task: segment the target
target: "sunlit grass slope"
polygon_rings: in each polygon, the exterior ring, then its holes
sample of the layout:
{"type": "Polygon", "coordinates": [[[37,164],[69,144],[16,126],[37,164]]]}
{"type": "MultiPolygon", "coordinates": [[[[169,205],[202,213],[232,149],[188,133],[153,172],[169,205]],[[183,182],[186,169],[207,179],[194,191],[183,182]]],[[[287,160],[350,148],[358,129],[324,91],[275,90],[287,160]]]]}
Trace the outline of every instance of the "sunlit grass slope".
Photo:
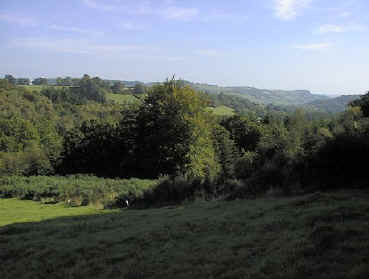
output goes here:
{"type": "MultiPolygon", "coordinates": [[[[34,91],[41,92],[43,88],[44,89],[48,87],[49,87],[51,86],[45,85],[19,85],[19,87],[23,87],[31,91],[34,91]]],[[[52,86],[52,87],[57,88],[61,88],[64,86],[52,86]]]]}
{"type": "Polygon", "coordinates": [[[107,95],[107,99],[113,101],[118,104],[131,104],[138,103],[139,101],[139,99],[133,95],[131,94],[118,94],[108,93],[107,95]]]}
{"type": "Polygon", "coordinates": [[[208,107],[209,111],[212,111],[215,115],[222,116],[233,116],[235,113],[234,109],[231,108],[226,106],[220,105],[222,106],[214,107],[216,108],[208,107]]]}
{"type": "MultiPolygon", "coordinates": [[[[94,213],[91,209],[75,208],[62,209],[57,206],[41,206],[37,203],[27,202],[10,200],[2,202],[1,211],[9,216],[23,216],[33,206],[40,207],[39,211],[68,210],[69,217],[60,217],[40,222],[40,217],[35,214],[33,223],[12,224],[0,227],[0,278],[175,278],[356,278],[369,278],[369,211],[368,194],[343,192],[332,194],[312,194],[295,198],[271,198],[225,202],[199,202],[182,206],[145,210],[99,211],[94,213]],[[84,214],[84,216],[71,216],[76,214],[84,214]]],[[[31,222],[32,217],[26,219],[31,222]]]]}
{"type": "Polygon", "coordinates": [[[37,222],[64,216],[75,216],[108,213],[113,211],[106,210],[102,211],[95,208],[86,206],[84,207],[67,207],[64,203],[54,204],[43,204],[38,202],[14,199],[0,199],[0,227],[5,225],[17,223],[32,222],[37,222]]]}

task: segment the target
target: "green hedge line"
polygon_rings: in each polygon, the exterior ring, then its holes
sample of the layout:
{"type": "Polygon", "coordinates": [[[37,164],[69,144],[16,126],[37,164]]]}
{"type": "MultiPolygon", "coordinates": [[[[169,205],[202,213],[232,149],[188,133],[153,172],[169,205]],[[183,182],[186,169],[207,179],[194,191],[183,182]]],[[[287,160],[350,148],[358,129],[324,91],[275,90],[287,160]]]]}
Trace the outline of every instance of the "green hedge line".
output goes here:
{"type": "Polygon", "coordinates": [[[124,199],[134,200],[142,196],[145,191],[153,188],[158,184],[158,180],[146,180],[134,178],[128,179],[108,179],[91,176],[81,175],[74,175],[72,176],[33,176],[31,177],[17,176],[4,177],[0,178],[0,198],[10,198],[15,197],[21,199],[40,201],[44,203],[65,202],[71,206],[92,205],[103,208],[120,206],[124,206],[124,199]]]}

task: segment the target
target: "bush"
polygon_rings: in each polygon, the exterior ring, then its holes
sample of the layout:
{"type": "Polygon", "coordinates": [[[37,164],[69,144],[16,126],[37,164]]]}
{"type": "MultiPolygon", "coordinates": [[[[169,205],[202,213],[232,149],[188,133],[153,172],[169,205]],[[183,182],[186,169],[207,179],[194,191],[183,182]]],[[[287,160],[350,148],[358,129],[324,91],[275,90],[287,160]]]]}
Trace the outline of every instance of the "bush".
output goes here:
{"type": "Polygon", "coordinates": [[[245,152],[242,157],[237,160],[235,164],[235,175],[237,179],[246,179],[248,178],[256,171],[257,167],[257,162],[258,154],[255,152],[245,152]]]}
{"type": "Polygon", "coordinates": [[[15,197],[22,199],[33,200],[44,202],[48,202],[52,201],[65,202],[70,201],[69,205],[76,206],[81,206],[89,204],[102,208],[111,207],[116,207],[120,206],[119,199],[124,196],[132,200],[142,196],[145,191],[157,185],[157,180],[143,180],[134,178],[128,179],[110,179],[98,178],[93,176],[79,175],[63,177],[34,176],[30,177],[14,176],[0,178],[0,197],[6,198],[15,197]]]}
{"type": "Polygon", "coordinates": [[[369,155],[369,138],[366,134],[358,135],[348,135],[342,134],[330,140],[323,146],[306,162],[305,171],[304,187],[310,189],[329,190],[342,188],[363,187],[368,187],[367,165],[365,163],[369,155]]]}

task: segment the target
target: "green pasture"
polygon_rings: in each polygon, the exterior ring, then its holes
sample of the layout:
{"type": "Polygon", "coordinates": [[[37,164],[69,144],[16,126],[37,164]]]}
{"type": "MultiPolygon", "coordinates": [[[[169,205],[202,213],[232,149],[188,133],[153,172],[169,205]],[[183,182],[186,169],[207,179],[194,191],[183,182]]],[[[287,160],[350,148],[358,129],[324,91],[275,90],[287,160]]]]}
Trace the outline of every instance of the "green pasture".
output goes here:
{"type": "Polygon", "coordinates": [[[253,200],[198,202],[183,205],[143,210],[126,209],[116,210],[97,210],[89,207],[67,208],[64,204],[42,205],[38,202],[9,199],[0,200],[0,278],[133,278],[250,278],[254,279],[271,278],[369,278],[369,195],[361,192],[340,192],[336,193],[318,193],[292,198],[279,198],[269,197],[253,200]]]}

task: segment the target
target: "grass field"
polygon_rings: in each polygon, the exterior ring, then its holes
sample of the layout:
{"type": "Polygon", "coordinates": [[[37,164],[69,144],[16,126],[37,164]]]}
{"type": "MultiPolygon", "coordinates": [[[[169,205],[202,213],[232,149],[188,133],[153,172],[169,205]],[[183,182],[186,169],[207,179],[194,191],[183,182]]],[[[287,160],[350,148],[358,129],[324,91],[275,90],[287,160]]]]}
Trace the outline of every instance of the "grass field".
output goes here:
{"type": "Polygon", "coordinates": [[[207,108],[215,114],[215,115],[222,116],[233,116],[235,113],[234,109],[230,108],[231,107],[223,106],[224,105],[213,108],[211,107],[207,108]]]}
{"type": "Polygon", "coordinates": [[[116,94],[110,93],[108,94],[107,95],[107,99],[113,101],[118,104],[131,104],[138,103],[139,101],[139,99],[138,99],[132,95],[128,94],[116,94]]]}
{"type": "Polygon", "coordinates": [[[95,208],[86,206],[82,207],[66,207],[64,203],[54,204],[44,204],[37,202],[24,200],[12,199],[0,199],[0,227],[7,225],[16,223],[33,222],[46,221],[44,220],[53,219],[59,217],[67,216],[72,217],[70,216],[90,215],[94,214],[109,213],[113,211],[106,210],[102,211],[95,208]]]}
{"type": "Polygon", "coordinates": [[[41,205],[33,201],[0,200],[1,221],[0,234],[0,278],[161,278],[335,278],[369,278],[369,195],[359,192],[319,193],[293,198],[268,198],[253,200],[198,202],[181,206],[142,210],[135,210],[97,211],[91,208],[65,208],[60,205],[41,205]]]}
{"type": "MultiPolygon", "coordinates": [[[[20,87],[23,87],[31,91],[34,91],[41,92],[41,90],[45,88],[50,87],[50,86],[46,85],[20,85],[20,87]]],[[[64,86],[52,86],[53,87],[57,88],[61,88],[64,86]]]]}

